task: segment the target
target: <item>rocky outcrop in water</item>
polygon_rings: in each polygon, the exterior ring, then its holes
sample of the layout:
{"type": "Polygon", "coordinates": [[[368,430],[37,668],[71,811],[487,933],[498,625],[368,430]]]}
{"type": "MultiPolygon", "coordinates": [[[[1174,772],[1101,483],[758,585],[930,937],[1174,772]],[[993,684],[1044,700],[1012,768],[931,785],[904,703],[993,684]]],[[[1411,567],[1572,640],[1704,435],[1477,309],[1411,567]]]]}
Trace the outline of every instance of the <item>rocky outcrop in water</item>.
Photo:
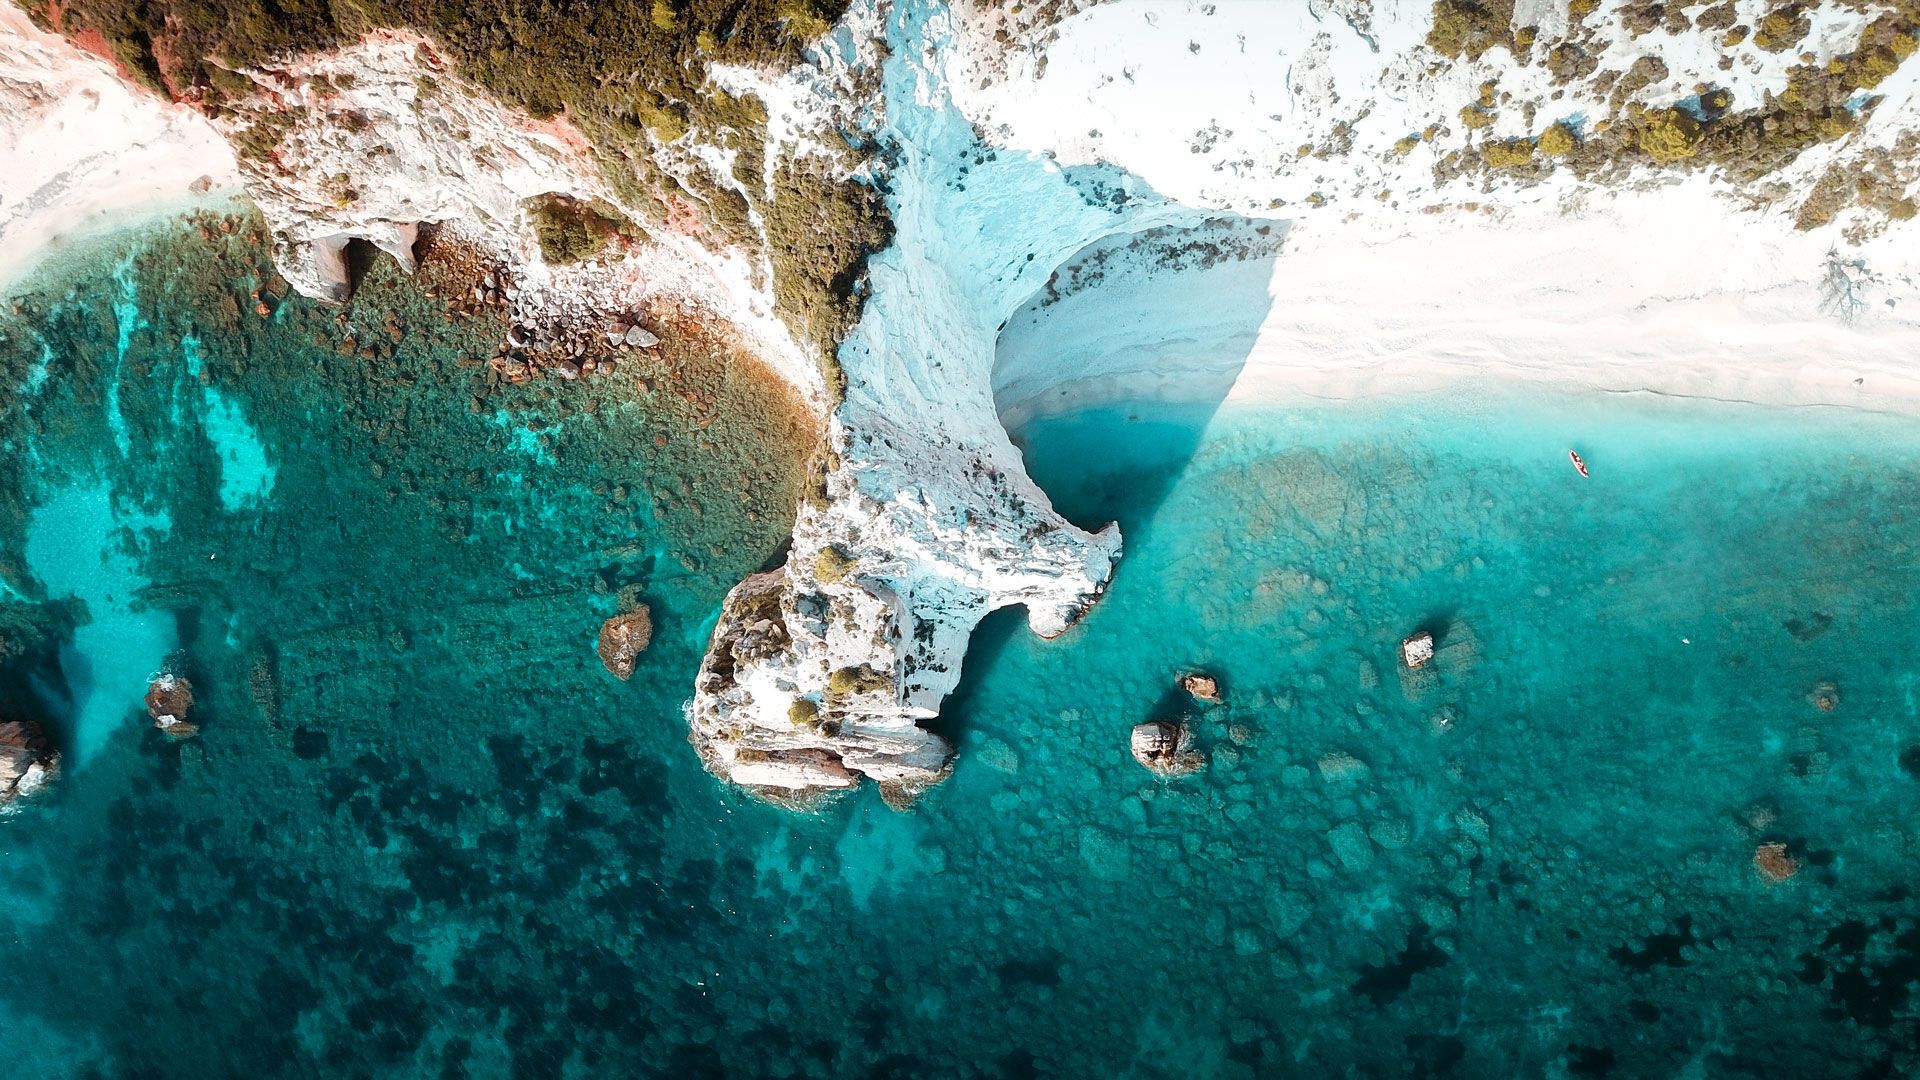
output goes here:
{"type": "Polygon", "coordinates": [[[145,697],[145,706],[156,728],[173,738],[180,739],[192,737],[199,733],[199,727],[186,719],[195,701],[190,681],[170,673],[164,673],[152,679],[145,697]]]}
{"type": "Polygon", "coordinates": [[[902,709],[900,667],[888,654],[914,639],[897,631],[898,616],[862,610],[866,603],[884,603],[879,594],[861,591],[848,575],[828,583],[795,575],[790,567],[751,576],[729,594],[696,684],[696,696],[689,710],[692,740],[708,770],[759,797],[782,804],[813,805],[823,796],[857,786],[863,778],[875,781],[891,804],[902,805],[947,777],[952,754],[948,742],[914,722],[922,713],[902,709]],[[848,628],[866,625],[870,619],[888,629],[856,642],[845,637],[848,628]]]}
{"type": "Polygon", "coordinates": [[[872,779],[892,805],[902,805],[948,775],[952,750],[943,738],[921,727],[957,683],[969,635],[987,612],[1014,604],[1026,607],[1029,626],[1043,637],[1059,636],[1080,619],[1101,594],[1120,547],[1117,528],[1087,534],[1051,512],[1026,476],[999,469],[982,453],[888,429],[902,440],[888,449],[884,434],[860,437],[861,467],[844,466],[827,477],[827,504],[802,506],[786,566],[743,581],[729,596],[712,639],[688,714],[692,740],[710,771],[763,797],[801,802],[872,779]]]}
{"type": "Polygon", "coordinates": [[[1218,703],[1223,700],[1218,681],[1212,676],[1197,672],[1183,675],[1179,680],[1181,688],[1198,701],[1209,703],[1218,703]]]}
{"type": "Polygon", "coordinates": [[[1409,669],[1419,669],[1431,661],[1435,654],[1434,638],[1430,632],[1421,630],[1401,641],[1400,652],[1402,663],[1409,669]]]}
{"type": "Polygon", "coordinates": [[[58,757],[39,725],[29,721],[0,721],[0,814],[16,810],[18,801],[32,797],[46,789],[58,777],[58,757]]]}
{"type": "Polygon", "coordinates": [[[1840,693],[1836,684],[1829,680],[1819,680],[1808,692],[1807,699],[1820,713],[1832,712],[1838,707],[1840,700],[1840,693]]]}
{"type": "Polygon", "coordinates": [[[1800,861],[1793,856],[1784,842],[1766,842],[1758,846],[1753,857],[1753,866],[1767,884],[1778,884],[1793,878],[1800,870],[1800,861]]]}
{"type": "Polygon", "coordinates": [[[599,657],[609,672],[624,681],[632,677],[639,655],[649,646],[653,629],[650,609],[643,604],[635,609],[612,617],[604,621],[599,634],[597,650],[599,657]]]}
{"type": "Polygon", "coordinates": [[[1206,767],[1206,756],[1192,748],[1192,737],[1187,724],[1176,721],[1151,721],[1137,726],[1132,730],[1130,744],[1132,755],[1141,765],[1157,775],[1166,778],[1186,776],[1206,767]]]}

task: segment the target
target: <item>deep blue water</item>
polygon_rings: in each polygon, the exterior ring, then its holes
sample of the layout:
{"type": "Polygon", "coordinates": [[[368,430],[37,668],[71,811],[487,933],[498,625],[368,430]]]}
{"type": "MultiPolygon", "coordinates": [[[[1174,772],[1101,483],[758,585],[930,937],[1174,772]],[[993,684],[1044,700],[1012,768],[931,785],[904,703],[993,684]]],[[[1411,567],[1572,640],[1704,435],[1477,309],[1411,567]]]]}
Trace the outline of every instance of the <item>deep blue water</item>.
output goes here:
{"type": "Polygon", "coordinates": [[[1124,405],[1041,421],[1019,435],[1037,479],[1077,521],[1121,520],[1128,550],[1108,596],[1065,638],[1041,643],[1008,611],[981,628],[945,725],[962,750],[953,778],[904,815],[867,793],[799,817],[722,790],[697,766],[679,713],[724,589],[777,551],[799,469],[766,471],[781,447],[606,383],[490,391],[463,362],[486,331],[437,315],[404,283],[375,279],[349,314],[363,341],[386,309],[406,312],[403,340],[369,358],[342,349],[331,315],[290,301],[266,323],[211,315],[266,273],[241,240],[196,247],[188,233],[124,270],[49,283],[5,332],[19,381],[50,351],[45,384],[7,406],[6,583],[0,707],[36,713],[62,732],[72,765],[55,796],[0,824],[0,909],[12,1060],[32,1075],[597,1076],[1901,1075],[1920,1054],[1920,937],[1913,894],[1920,715],[1914,693],[1920,426],[1865,414],[1476,390],[1363,406],[1206,410],[1124,405]],[[1211,767],[1181,782],[1155,781],[1126,754],[1133,723],[1188,714],[1211,767]],[[601,671],[591,637],[623,589],[646,597],[661,629],[631,683],[601,671]],[[204,733],[173,744],[137,717],[145,674],[169,651],[195,681],[204,733]],[[1394,643],[1422,626],[1437,634],[1440,658],[1417,678],[1394,666],[1394,643]],[[1176,675],[1197,666],[1219,676],[1228,701],[1203,709],[1173,691],[1176,675]],[[1759,844],[1784,843],[1800,872],[1772,885],[1752,865],[1759,844]],[[1831,713],[1808,699],[1822,681],[1838,689],[1831,713]]]}

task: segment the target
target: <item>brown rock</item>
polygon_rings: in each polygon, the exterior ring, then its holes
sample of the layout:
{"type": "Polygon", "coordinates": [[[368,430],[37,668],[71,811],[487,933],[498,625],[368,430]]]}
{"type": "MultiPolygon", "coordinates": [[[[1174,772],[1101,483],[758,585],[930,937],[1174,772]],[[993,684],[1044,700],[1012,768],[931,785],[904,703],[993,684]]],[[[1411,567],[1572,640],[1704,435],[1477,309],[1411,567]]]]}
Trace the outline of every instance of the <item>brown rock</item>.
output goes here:
{"type": "Polygon", "coordinates": [[[635,669],[637,658],[650,643],[652,628],[650,610],[642,604],[636,609],[607,619],[602,625],[598,642],[598,654],[608,671],[622,680],[629,679],[635,669]]]}
{"type": "Polygon", "coordinates": [[[156,727],[172,738],[181,739],[192,737],[199,733],[198,725],[186,722],[186,718],[194,703],[191,682],[181,677],[168,673],[157,677],[151,682],[145,698],[146,708],[156,727]]]}
{"type": "Polygon", "coordinates": [[[0,721],[0,813],[6,812],[19,800],[33,796],[53,782],[58,777],[58,758],[39,725],[30,722],[0,721]]]}
{"type": "Polygon", "coordinates": [[[1199,701],[1214,703],[1222,702],[1222,697],[1217,680],[1209,675],[1195,672],[1182,675],[1179,682],[1182,689],[1199,701]]]}
{"type": "Polygon", "coordinates": [[[1753,864],[1756,870],[1768,884],[1780,884],[1796,875],[1800,867],[1800,862],[1789,854],[1786,844],[1778,842],[1769,842],[1758,845],[1753,858],[1753,864]]]}
{"type": "Polygon", "coordinates": [[[1184,722],[1170,721],[1154,721],[1138,725],[1132,730],[1130,742],[1132,754],[1141,765],[1157,775],[1171,778],[1190,774],[1206,767],[1206,756],[1191,748],[1191,734],[1184,722]]]}
{"type": "Polygon", "coordinates": [[[195,702],[190,681],[170,673],[158,675],[150,684],[144,700],[149,716],[158,723],[166,720],[183,721],[195,702]]]}

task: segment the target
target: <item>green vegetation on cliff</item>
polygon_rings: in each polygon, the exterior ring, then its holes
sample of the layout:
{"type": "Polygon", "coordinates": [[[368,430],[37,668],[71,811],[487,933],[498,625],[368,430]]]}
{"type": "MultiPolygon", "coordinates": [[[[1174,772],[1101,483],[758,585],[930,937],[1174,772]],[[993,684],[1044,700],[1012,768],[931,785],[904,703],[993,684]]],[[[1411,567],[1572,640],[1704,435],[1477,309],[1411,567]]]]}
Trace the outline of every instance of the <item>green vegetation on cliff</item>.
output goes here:
{"type": "MultiPolygon", "coordinates": [[[[1764,181],[1814,146],[1839,141],[1855,132],[1881,101],[1876,89],[1920,48],[1920,0],[1890,2],[1864,26],[1852,48],[1820,61],[1808,52],[1811,4],[1771,3],[1753,26],[1738,24],[1739,10],[1732,4],[1686,6],[1636,1],[1602,13],[1597,4],[1575,1],[1566,38],[1535,49],[1536,27],[1515,27],[1511,0],[1435,0],[1427,45],[1457,63],[1479,60],[1491,50],[1504,47],[1521,67],[1539,63],[1560,83],[1606,101],[1607,112],[1579,128],[1550,122],[1532,139],[1490,139],[1445,156],[1435,167],[1439,180],[1490,169],[1543,178],[1559,166],[1587,179],[1613,180],[1641,167],[1679,171],[1715,169],[1740,182],[1764,181]],[[1625,70],[1602,70],[1599,59],[1621,31],[1637,39],[1657,29],[1673,35],[1707,34],[1730,66],[1741,43],[1752,37],[1749,48],[1801,57],[1787,71],[1786,85],[1755,100],[1738,100],[1726,87],[1696,83],[1692,97],[1677,101],[1641,93],[1669,79],[1668,65],[1651,51],[1625,70]]],[[[1831,170],[1813,193],[1795,193],[1806,200],[1798,219],[1807,228],[1830,220],[1841,207],[1858,204],[1896,219],[1912,210],[1879,157],[1869,155],[1864,164],[1831,170]]],[[[1457,113],[1460,127],[1470,132],[1492,128],[1500,109],[1522,104],[1488,94],[1489,83],[1457,113]]]]}
{"type": "MultiPolygon", "coordinates": [[[[829,356],[858,315],[865,257],[890,237],[883,200],[872,186],[800,166],[782,166],[770,191],[763,182],[767,115],[762,104],[706,85],[708,63],[780,68],[800,62],[804,45],[831,30],[848,0],[239,0],[215,5],[199,0],[28,0],[27,10],[44,26],[68,35],[100,35],[133,78],[159,92],[218,113],[253,88],[235,69],[268,68],[290,55],[344,45],[377,28],[410,28],[431,38],[452,60],[458,73],[539,119],[565,119],[591,141],[604,178],[620,200],[657,227],[675,215],[677,228],[697,223],[720,242],[759,247],[754,211],[765,221],[780,309],[795,331],[829,356]],[[699,162],[663,169],[658,147],[686,137],[735,150],[734,176],[710,175],[699,162]]],[[[624,226],[606,208],[548,201],[530,208],[543,251],[554,262],[588,257],[624,226]]],[[[290,124],[267,116],[245,128],[235,142],[242,155],[265,158],[290,124]]],[[[863,154],[850,150],[848,167],[858,167],[863,154]]]]}
{"type": "Polygon", "coordinates": [[[891,225],[882,197],[871,185],[828,175],[817,162],[786,160],[777,167],[775,185],[778,193],[766,210],[766,231],[775,268],[774,292],[779,315],[797,332],[820,342],[838,342],[855,323],[864,291],[863,271],[867,253],[884,247],[891,239],[891,225]]]}
{"type": "Polygon", "coordinates": [[[411,27],[434,38],[459,64],[463,74],[537,116],[648,116],[664,124],[700,111],[705,62],[788,63],[798,59],[800,46],[826,32],[845,9],[845,0],[516,0],[234,0],[216,5],[194,0],[31,0],[24,5],[39,24],[67,34],[98,31],[137,80],[178,98],[219,90],[222,68],[265,66],[288,54],[336,47],[379,27],[411,27]]]}
{"type": "Polygon", "coordinates": [[[582,261],[598,253],[614,236],[632,233],[633,225],[617,209],[599,201],[588,203],[560,194],[547,194],[527,201],[526,206],[544,261],[553,264],[564,264],[582,261]]]}

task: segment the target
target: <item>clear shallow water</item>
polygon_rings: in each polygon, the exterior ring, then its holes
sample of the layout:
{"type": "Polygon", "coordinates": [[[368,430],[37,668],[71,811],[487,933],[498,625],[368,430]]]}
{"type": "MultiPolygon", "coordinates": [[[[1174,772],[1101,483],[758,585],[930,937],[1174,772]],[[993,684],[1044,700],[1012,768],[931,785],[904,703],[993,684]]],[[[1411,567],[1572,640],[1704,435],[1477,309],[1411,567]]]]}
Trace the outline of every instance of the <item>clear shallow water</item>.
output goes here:
{"type": "MultiPolygon", "coordinates": [[[[175,745],[131,719],[141,686],[88,684],[124,708],[53,800],[0,824],[0,917],[10,976],[0,987],[16,1060],[38,1074],[318,1076],[891,1075],[1854,1075],[1913,1067],[1920,942],[1911,890],[1919,784],[1899,763],[1920,736],[1908,653],[1920,590],[1911,550],[1920,433],[1869,417],[1655,403],[1463,397],[1356,408],[1220,413],[1101,411],[1046,421],[1023,433],[1037,477],[1074,518],[1123,521],[1129,550],[1111,591],[1079,629],[1043,644],[1005,612],[981,631],[946,725],[964,754],[952,779],[906,816],[865,795],[804,818],[742,801],[699,771],[678,713],[724,588],[775,550],[799,481],[760,473],[779,447],[749,439],[768,411],[734,431],[594,382],[566,397],[494,398],[460,362],[484,330],[434,318],[398,282],[375,280],[354,311],[405,311],[405,340],[371,360],[341,353],[330,312],[221,324],[219,293],[245,297],[258,253],[233,240],[176,274],[137,260],[102,296],[49,289],[35,327],[4,354],[22,374],[55,342],[47,383],[9,415],[26,445],[0,462],[32,497],[1,497],[6,580],[35,597],[63,594],[33,531],[72,513],[75,559],[92,570],[102,504],[125,526],[165,514],[169,529],[123,532],[103,549],[142,578],[129,609],[171,622],[200,702],[201,738],[175,745]],[[192,331],[208,383],[239,411],[274,478],[255,500],[223,500],[230,467],[181,339],[192,331]],[[1133,723],[1187,710],[1212,768],[1178,783],[1155,782],[1126,756],[1133,723]],[[654,605],[659,632],[632,683],[600,671],[591,631],[630,585],[654,605]],[[1403,684],[1392,645],[1422,624],[1441,636],[1433,679],[1403,684]],[[1229,703],[1198,711],[1169,690],[1188,664],[1219,675],[1229,703]],[[1805,863],[1790,882],[1764,885],[1750,861],[1772,839],[1805,863]],[[126,336],[112,306],[133,302],[153,327],[126,336]],[[1806,700],[1823,678],[1841,690],[1832,714],[1806,700]],[[1595,477],[1575,477],[1566,446],[1581,448],[1595,477]]],[[[0,704],[38,712],[74,738],[79,637],[115,615],[89,599],[84,615],[57,603],[0,607],[43,640],[0,655],[0,704]]]]}
{"type": "Polygon", "coordinates": [[[1920,575],[1912,565],[1920,429],[1882,418],[1627,398],[1544,400],[1467,393],[1373,407],[1189,415],[1121,408],[1047,420],[1024,435],[1036,476],[1072,518],[1128,525],[1128,551],[1110,594],[1059,650],[1007,635],[969,675],[967,734],[986,747],[1031,737],[1001,717],[1044,718],[1065,743],[1022,755],[1042,789],[984,794],[989,807],[1079,807],[1053,845],[1118,880],[1108,901],[1159,932],[1160,956],[1133,961],[1134,976],[1182,1003],[1142,1001],[1224,1057],[1289,1069],[1369,1062],[1385,1073],[1504,1075],[1565,1070],[1626,1075],[1846,1075],[1914,1064],[1920,948],[1912,893],[1920,780],[1900,754],[1920,740],[1911,649],[1920,575]],[[1186,710],[1216,759],[1205,779],[1158,788],[1135,775],[1117,731],[1140,719],[1186,710]],[[1418,626],[1435,631],[1440,651],[1432,679],[1405,679],[1394,664],[1394,643],[1418,626]],[[1221,675],[1229,704],[1197,711],[1165,689],[1184,664],[1221,675]],[[1783,841],[1804,869],[1788,883],[1766,885],[1751,864],[1758,842],[1783,841]],[[1808,694],[1823,679],[1839,685],[1841,706],[1822,714],[1808,694]],[[1580,448],[1594,475],[1580,480],[1565,455],[1580,448]],[[1225,982],[1196,1001],[1183,986],[1225,982]]]}
{"type": "Polygon", "coordinates": [[[137,556],[141,543],[168,526],[166,521],[116,512],[109,486],[82,482],[50,490],[29,519],[25,541],[26,567],[51,599],[73,599],[83,604],[88,617],[61,646],[60,667],[64,688],[59,693],[71,716],[69,744],[75,764],[81,764],[102,748],[130,716],[124,688],[141,686],[178,644],[174,618],[137,602],[137,593],[150,583],[140,574],[137,556]]]}

